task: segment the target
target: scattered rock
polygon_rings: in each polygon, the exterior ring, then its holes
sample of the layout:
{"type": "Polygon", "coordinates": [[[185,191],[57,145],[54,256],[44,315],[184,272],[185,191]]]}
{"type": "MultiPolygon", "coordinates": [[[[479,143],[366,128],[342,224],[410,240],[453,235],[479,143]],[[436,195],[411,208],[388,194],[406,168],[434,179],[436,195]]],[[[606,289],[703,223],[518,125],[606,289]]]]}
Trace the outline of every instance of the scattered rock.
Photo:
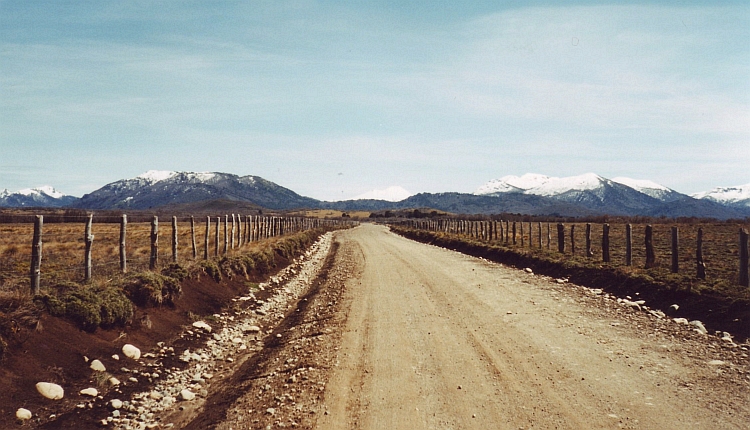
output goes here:
{"type": "Polygon", "coordinates": [[[126,344],[122,347],[122,351],[125,356],[134,360],[138,360],[140,358],[141,354],[141,353],[140,349],[131,344],[126,344]]]}
{"type": "Polygon", "coordinates": [[[270,415],[274,415],[276,411],[275,410],[274,408],[268,408],[266,411],[266,413],[270,415]]]}
{"type": "Polygon", "coordinates": [[[533,270],[530,268],[525,268],[524,271],[528,273],[533,273],[533,270]]]}
{"type": "Polygon", "coordinates": [[[250,333],[257,333],[261,330],[259,326],[255,325],[252,325],[245,327],[244,331],[250,333]]]}
{"type": "Polygon", "coordinates": [[[95,388],[89,387],[91,388],[87,388],[80,391],[79,394],[88,396],[95,397],[98,395],[98,390],[95,388]]]}
{"type": "Polygon", "coordinates": [[[689,324],[688,320],[685,318],[673,318],[673,320],[675,323],[687,325],[689,324]]]}
{"type": "Polygon", "coordinates": [[[106,370],[105,366],[103,364],[100,360],[96,359],[90,362],[90,368],[95,371],[101,372],[105,372],[106,370]]]}
{"type": "Polygon", "coordinates": [[[625,305],[634,309],[641,310],[641,305],[637,302],[632,301],[627,299],[622,299],[621,303],[625,305]]]}
{"type": "Polygon", "coordinates": [[[208,332],[211,332],[212,330],[211,326],[209,325],[204,321],[195,321],[197,322],[193,322],[192,325],[193,327],[202,329],[208,332]]]}
{"type": "Polygon", "coordinates": [[[712,360],[708,362],[709,365],[714,366],[721,366],[727,363],[723,362],[725,361],[719,360],[712,360]]]}
{"type": "Polygon", "coordinates": [[[700,333],[705,335],[708,334],[707,330],[701,321],[697,320],[692,320],[689,324],[695,327],[695,330],[700,333]]]}
{"type": "Polygon", "coordinates": [[[195,394],[191,391],[187,389],[182,389],[184,390],[180,391],[179,398],[184,401],[190,401],[194,399],[195,398],[195,394]]]}
{"type": "Polygon", "coordinates": [[[117,410],[122,408],[123,407],[123,403],[121,400],[117,399],[112,399],[110,402],[110,407],[113,409],[117,410]]]}
{"type": "Polygon", "coordinates": [[[64,398],[64,390],[60,385],[52,383],[44,382],[40,382],[36,384],[37,391],[44,397],[53,400],[58,400],[64,398]]]}
{"type": "Polygon", "coordinates": [[[677,311],[679,309],[679,305],[677,304],[673,304],[669,306],[669,309],[673,311],[677,311]]]}
{"type": "Polygon", "coordinates": [[[121,383],[120,382],[117,378],[113,377],[111,377],[108,379],[108,383],[112,386],[117,386],[121,383]]]}
{"type": "Polygon", "coordinates": [[[19,408],[16,412],[16,418],[19,420],[24,421],[32,418],[32,414],[30,410],[23,408],[19,408]]]}

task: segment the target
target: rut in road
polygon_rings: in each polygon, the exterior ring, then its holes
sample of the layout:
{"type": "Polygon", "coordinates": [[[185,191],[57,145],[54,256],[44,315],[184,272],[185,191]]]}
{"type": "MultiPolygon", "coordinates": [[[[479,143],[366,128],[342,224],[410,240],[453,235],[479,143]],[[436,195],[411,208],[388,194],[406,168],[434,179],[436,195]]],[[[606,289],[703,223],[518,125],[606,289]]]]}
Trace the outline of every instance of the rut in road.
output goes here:
{"type": "MultiPolygon", "coordinates": [[[[359,274],[347,281],[343,311],[347,313],[336,366],[325,389],[325,414],[318,419],[317,429],[464,429],[525,429],[536,428],[587,429],[598,428],[689,429],[746,428],[750,419],[747,381],[740,372],[735,379],[705,363],[713,357],[690,357],[688,340],[675,337],[671,320],[657,320],[617,306],[615,301],[588,294],[580,287],[556,284],[549,279],[399,237],[381,226],[365,225],[337,234],[337,240],[359,258],[359,274]]],[[[744,363],[732,363],[733,369],[747,369],[747,354],[744,363]]]]}

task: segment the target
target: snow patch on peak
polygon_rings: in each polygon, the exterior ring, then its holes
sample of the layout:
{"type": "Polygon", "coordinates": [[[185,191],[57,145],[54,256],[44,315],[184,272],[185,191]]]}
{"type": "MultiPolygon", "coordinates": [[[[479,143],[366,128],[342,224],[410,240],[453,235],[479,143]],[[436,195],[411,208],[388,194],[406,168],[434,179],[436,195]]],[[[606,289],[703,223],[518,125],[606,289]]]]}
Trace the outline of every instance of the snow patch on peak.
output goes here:
{"type": "Polygon", "coordinates": [[[648,180],[643,180],[635,179],[624,177],[617,177],[612,179],[612,181],[629,187],[642,192],[646,190],[674,191],[669,188],[652,181],[648,180]]]}
{"type": "Polygon", "coordinates": [[[10,195],[10,193],[8,189],[3,189],[5,190],[0,191],[0,198],[2,198],[6,197],[10,195]]]}
{"type": "Polygon", "coordinates": [[[27,196],[36,196],[45,195],[49,197],[58,199],[63,197],[65,195],[55,190],[52,186],[41,186],[43,187],[25,189],[19,190],[16,194],[27,196]]]}
{"type": "MultiPolygon", "coordinates": [[[[721,203],[738,203],[746,200],[750,200],[750,183],[748,184],[729,187],[717,187],[710,191],[691,194],[691,197],[698,199],[706,199],[721,203]]],[[[750,207],[750,201],[746,204],[750,207]]]]}
{"type": "Polygon", "coordinates": [[[143,179],[149,182],[154,183],[171,178],[177,175],[179,172],[170,171],[166,171],[150,170],[136,177],[136,179],[143,179]]]}
{"type": "Polygon", "coordinates": [[[552,177],[545,183],[531,189],[527,190],[527,194],[532,194],[546,196],[552,196],[564,193],[568,191],[575,190],[581,191],[586,190],[591,190],[599,188],[602,184],[607,182],[608,180],[600,176],[593,173],[587,173],[582,175],[560,178],[552,177]]]}
{"type": "Polygon", "coordinates": [[[374,199],[395,202],[403,200],[409,197],[413,194],[400,186],[391,186],[384,189],[376,189],[359,195],[354,197],[353,200],[374,199]]]}
{"type": "Polygon", "coordinates": [[[188,174],[198,180],[203,182],[208,181],[216,177],[216,174],[212,172],[197,172],[195,173],[188,174]]]}
{"type": "Polygon", "coordinates": [[[549,182],[551,178],[544,175],[532,173],[528,173],[521,176],[509,175],[503,177],[499,179],[492,180],[481,186],[476,190],[474,194],[479,195],[503,192],[523,192],[527,190],[541,186],[549,182]]]}
{"type": "Polygon", "coordinates": [[[588,173],[581,175],[561,178],[532,173],[528,173],[519,177],[513,175],[505,176],[499,179],[493,180],[479,187],[475,192],[476,195],[509,192],[522,192],[520,193],[548,196],[552,196],[564,193],[573,190],[592,190],[598,188],[609,180],[593,173],[588,173]]]}

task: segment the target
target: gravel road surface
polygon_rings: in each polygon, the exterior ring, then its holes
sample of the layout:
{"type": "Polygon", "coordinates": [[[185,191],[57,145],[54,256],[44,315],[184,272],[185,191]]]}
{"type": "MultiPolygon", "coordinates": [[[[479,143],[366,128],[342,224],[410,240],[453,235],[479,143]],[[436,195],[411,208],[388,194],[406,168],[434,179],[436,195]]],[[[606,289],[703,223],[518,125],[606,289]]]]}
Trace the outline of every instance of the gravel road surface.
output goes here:
{"type": "Polygon", "coordinates": [[[324,394],[324,410],[314,425],[321,429],[605,429],[614,428],[667,429],[745,429],[750,427],[750,388],[747,347],[694,332],[691,327],[652,315],[620,303],[600,291],[583,288],[399,237],[381,226],[367,225],[337,234],[341,250],[348,255],[352,275],[345,283],[340,345],[324,394]]]}

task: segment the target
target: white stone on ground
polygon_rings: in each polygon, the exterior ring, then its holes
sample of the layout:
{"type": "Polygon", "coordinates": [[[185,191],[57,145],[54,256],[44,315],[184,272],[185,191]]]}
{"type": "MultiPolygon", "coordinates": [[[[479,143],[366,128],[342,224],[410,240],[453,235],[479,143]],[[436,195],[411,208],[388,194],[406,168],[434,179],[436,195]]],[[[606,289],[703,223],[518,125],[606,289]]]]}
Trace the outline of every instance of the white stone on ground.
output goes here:
{"type": "Polygon", "coordinates": [[[87,388],[80,391],[79,394],[88,396],[95,397],[98,395],[98,391],[96,388],[90,387],[91,388],[87,388]]]}
{"type": "Polygon", "coordinates": [[[26,420],[31,419],[32,415],[31,411],[27,409],[23,408],[19,408],[16,412],[16,418],[22,421],[26,420]]]}
{"type": "Polygon", "coordinates": [[[189,390],[187,389],[183,389],[180,393],[180,399],[186,401],[190,401],[194,399],[195,398],[195,394],[189,390]]]}
{"type": "Polygon", "coordinates": [[[122,351],[125,356],[134,360],[138,360],[140,358],[141,354],[141,353],[140,349],[131,344],[126,344],[122,347],[122,351]]]}
{"type": "Polygon", "coordinates": [[[193,327],[202,329],[208,332],[211,332],[212,330],[211,326],[209,325],[204,321],[195,321],[197,322],[193,322],[192,325],[193,327]]]}
{"type": "Polygon", "coordinates": [[[62,399],[64,396],[64,390],[60,385],[52,383],[44,382],[40,382],[36,384],[37,391],[43,396],[48,399],[55,400],[62,399]]]}
{"type": "Polygon", "coordinates": [[[105,367],[101,361],[97,359],[96,359],[91,362],[90,367],[92,370],[102,372],[106,371],[105,367]]]}

